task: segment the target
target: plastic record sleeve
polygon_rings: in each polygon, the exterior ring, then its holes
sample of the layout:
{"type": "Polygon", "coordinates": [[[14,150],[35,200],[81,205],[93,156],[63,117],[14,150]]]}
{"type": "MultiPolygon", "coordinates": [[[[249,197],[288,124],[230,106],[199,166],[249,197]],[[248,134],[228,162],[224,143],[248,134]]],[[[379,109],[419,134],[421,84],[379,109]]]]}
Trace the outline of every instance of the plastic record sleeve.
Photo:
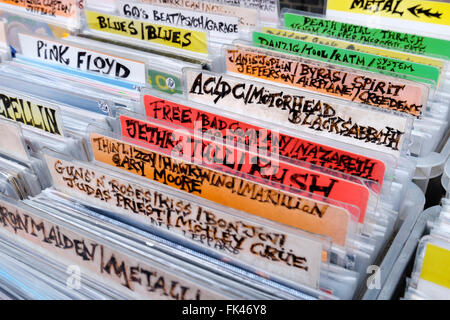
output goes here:
{"type": "Polygon", "coordinates": [[[0,132],[2,132],[3,137],[0,141],[0,152],[16,158],[23,161],[30,161],[30,156],[28,148],[26,146],[25,141],[23,137],[22,129],[19,123],[6,119],[0,119],[0,132]]]}
{"type": "Polygon", "coordinates": [[[31,148],[28,147],[23,134],[24,131],[19,124],[9,120],[4,119],[0,119],[0,130],[5,138],[0,141],[0,153],[2,158],[6,161],[12,161],[23,167],[26,171],[31,173],[31,184],[36,186],[31,193],[36,194],[42,190],[49,186],[49,181],[43,171],[42,161],[31,155],[31,148]],[[34,175],[38,179],[35,181],[34,175]]]}
{"type": "MultiPolygon", "coordinates": [[[[133,91],[108,85],[104,82],[95,81],[86,77],[74,74],[71,70],[55,70],[42,64],[37,64],[27,60],[23,59],[19,56],[13,60],[2,63],[0,67],[3,76],[12,78],[16,81],[28,81],[34,87],[48,87],[54,90],[68,91],[68,95],[77,95],[82,99],[90,99],[97,98],[99,102],[97,108],[88,103],[87,106],[80,105],[80,109],[89,109],[94,112],[104,115],[114,111],[112,100],[116,105],[127,106],[132,106],[139,98],[139,94],[133,90],[133,91]],[[23,77],[17,78],[19,74],[23,77]],[[108,104],[105,106],[101,105],[108,104]]],[[[56,94],[59,100],[65,100],[61,95],[56,94]]],[[[77,101],[72,101],[73,105],[77,101]]]]}
{"type": "Polygon", "coordinates": [[[8,296],[12,299],[50,299],[59,300],[63,299],[80,300],[92,299],[95,300],[120,300],[131,299],[131,297],[122,293],[115,292],[108,287],[94,280],[86,274],[82,274],[82,284],[80,287],[74,280],[70,289],[67,285],[67,275],[69,270],[76,277],[79,270],[72,265],[66,263],[62,263],[56,259],[51,259],[47,256],[43,256],[30,247],[19,242],[13,235],[0,234],[0,255],[3,257],[0,260],[1,279],[3,288],[8,288],[8,296]],[[74,286],[78,290],[73,290],[74,286]]]}
{"type": "MultiPolygon", "coordinates": [[[[18,79],[11,74],[2,74],[0,77],[9,88],[20,88],[23,93],[41,97],[55,102],[62,105],[70,106],[74,109],[78,109],[80,114],[84,111],[84,112],[89,114],[88,118],[104,121],[106,116],[115,114],[116,104],[110,101],[115,97],[106,97],[108,100],[101,99],[102,94],[99,92],[100,97],[96,99],[91,94],[87,95],[87,92],[83,92],[83,88],[68,81],[55,83],[48,82],[42,83],[37,82],[38,79],[33,76],[25,76],[21,79],[18,79]],[[58,84],[61,88],[56,88],[58,84]]],[[[14,70],[14,72],[18,72],[21,70],[14,70]]]]}

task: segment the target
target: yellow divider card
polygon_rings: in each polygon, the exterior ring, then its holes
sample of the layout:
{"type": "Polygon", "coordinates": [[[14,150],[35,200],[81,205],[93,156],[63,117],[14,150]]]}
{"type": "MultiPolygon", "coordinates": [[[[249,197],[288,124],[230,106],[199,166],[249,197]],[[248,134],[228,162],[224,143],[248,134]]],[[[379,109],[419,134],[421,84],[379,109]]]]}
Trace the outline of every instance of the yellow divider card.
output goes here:
{"type": "Polygon", "coordinates": [[[208,54],[207,40],[208,36],[205,32],[186,29],[171,26],[149,23],[112,15],[86,10],[85,13],[87,22],[90,29],[107,33],[140,40],[148,42],[203,54],[208,54]]]}

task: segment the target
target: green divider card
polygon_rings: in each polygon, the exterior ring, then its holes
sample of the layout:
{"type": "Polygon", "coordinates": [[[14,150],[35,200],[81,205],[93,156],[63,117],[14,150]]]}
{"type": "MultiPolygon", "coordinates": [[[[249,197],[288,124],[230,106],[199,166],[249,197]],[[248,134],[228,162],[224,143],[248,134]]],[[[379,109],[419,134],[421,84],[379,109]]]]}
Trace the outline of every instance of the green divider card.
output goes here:
{"type": "Polygon", "coordinates": [[[148,81],[152,88],[166,93],[173,94],[183,94],[183,89],[181,85],[181,81],[180,78],[173,75],[154,70],[148,69],[148,81]]]}
{"type": "Polygon", "coordinates": [[[319,18],[300,15],[296,14],[286,13],[284,16],[284,23],[287,28],[298,31],[333,37],[339,39],[373,45],[401,51],[415,53],[433,57],[450,59],[450,41],[446,40],[393,31],[367,27],[353,24],[340,22],[319,18]]]}
{"type": "Polygon", "coordinates": [[[395,59],[344,49],[298,40],[260,32],[253,32],[253,44],[268,47],[280,52],[289,52],[304,57],[340,65],[389,75],[399,77],[418,82],[430,84],[430,79],[433,85],[439,84],[440,70],[432,66],[395,59]]]}

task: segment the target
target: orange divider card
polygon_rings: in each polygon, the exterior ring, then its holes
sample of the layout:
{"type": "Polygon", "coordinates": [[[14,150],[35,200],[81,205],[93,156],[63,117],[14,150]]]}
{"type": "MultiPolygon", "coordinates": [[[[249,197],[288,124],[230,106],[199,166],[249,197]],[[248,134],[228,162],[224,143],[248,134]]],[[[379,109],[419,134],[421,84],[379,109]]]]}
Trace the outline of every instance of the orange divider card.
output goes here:
{"type": "Polygon", "coordinates": [[[278,153],[280,156],[309,163],[357,177],[376,182],[380,188],[383,183],[386,167],[382,161],[317,143],[296,137],[276,132],[234,119],[218,115],[151,95],[144,95],[144,103],[147,117],[167,122],[192,130],[199,129],[205,134],[222,136],[224,143],[229,141],[250,146],[257,146],[264,149],[269,153],[278,153]],[[275,140],[271,141],[272,136],[275,140]]]}
{"type": "Polygon", "coordinates": [[[95,160],[122,170],[148,179],[205,199],[242,211],[311,232],[324,235],[341,242],[345,239],[348,228],[349,218],[348,212],[342,208],[336,207],[326,203],[300,197],[294,194],[256,183],[247,179],[227,174],[190,163],[175,159],[162,153],[139,147],[132,144],[95,133],[90,133],[91,146],[95,160]]]}

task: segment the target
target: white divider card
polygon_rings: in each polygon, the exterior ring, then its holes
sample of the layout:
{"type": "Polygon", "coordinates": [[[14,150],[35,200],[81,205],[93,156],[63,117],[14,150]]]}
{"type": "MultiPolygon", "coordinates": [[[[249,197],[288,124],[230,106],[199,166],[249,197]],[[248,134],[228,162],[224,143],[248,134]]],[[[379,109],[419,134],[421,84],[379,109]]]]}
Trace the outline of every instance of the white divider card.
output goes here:
{"type": "Polygon", "coordinates": [[[327,98],[326,96],[314,95],[307,92],[268,84],[235,77],[190,69],[185,69],[186,94],[189,100],[204,104],[258,119],[311,134],[324,136],[332,139],[361,147],[386,153],[399,157],[402,153],[411,125],[411,120],[398,114],[384,113],[350,105],[346,102],[327,98]]]}
{"type": "Polygon", "coordinates": [[[260,272],[318,289],[322,256],[322,242],[302,232],[295,233],[283,231],[285,227],[265,224],[262,219],[256,220],[241,212],[230,213],[230,208],[220,209],[212,204],[204,205],[198,199],[186,197],[150,184],[134,183],[89,165],[65,160],[46,154],[45,158],[56,189],[87,203],[131,217],[147,225],[151,225],[177,235],[190,242],[203,246],[220,254],[237,260],[260,272]]]}
{"type": "Polygon", "coordinates": [[[4,10],[32,17],[35,19],[44,20],[53,23],[61,24],[71,28],[77,28],[79,24],[79,10],[83,5],[83,0],[60,0],[56,1],[36,0],[31,1],[27,0],[0,0],[0,10],[4,10]]]}
{"type": "Polygon", "coordinates": [[[45,37],[19,33],[18,36],[20,44],[22,56],[52,65],[56,65],[82,71],[96,74],[107,77],[134,83],[142,86],[146,86],[146,67],[144,62],[129,59],[108,54],[104,52],[95,51],[72,43],[67,41],[50,39],[45,37]]]}
{"type": "Polygon", "coordinates": [[[326,14],[328,18],[335,18],[341,21],[361,21],[370,26],[382,26],[386,29],[390,28],[394,30],[396,29],[409,30],[413,33],[420,33],[428,36],[433,35],[450,40],[450,4],[446,1],[397,0],[327,0],[326,14]]]}
{"type": "MultiPolygon", "coordinates": [[[[120,118],[122,135],[126,141],[130,141],[144,147],[157,147],[168,155],[180,153],[183,159],[205,167],[222,172],[228,175],[244,176],[253,182],[288,191],[313,199],[323,200],[330,204],[342,207],[348,210],[352,216],[351,222],[344,214],[344,219],[321,219],[319,226],[313,226],[309,224],[314,218],[310,217],[306,218],[303,224],[290,224],[303,230],[330,237],[335,244],[345,247],[348,235],[348,226],[358,221],[364,224],[369,193],[368,189],[362,185],[360,180],[354,179],[345,180],[342,176],[328,172],[321,167],[299,166],[293,165],[280,159],[264,157],[263,155],[216,142],[208,139],[207,135],[198,136],[173,126],[161,124],[157,121],[145,121],[136,116],[121,115],[120,118]],[[157,132],[162,136],[170,137],[173,142],[165,142],[154,134],[150,134],[146,136],[137,134],[137,129],[149,132],[157,132]],[[354,206],[360,209],[355,211],[354,206]],[[313,193],[319,197],[314,197],[313,193]],[[308,177],[312,178],[310,182],[308,177]]],[[[281,214],[275,215],[276,222],[281,218],[281,214]]],[[[274,216],[265,215],[273,220],[274,216]]]]}
{"type": "Polygon", "coordinates": [[[191,28],[205,31],[209,33],[211,42],[220,42],[225,41],[229,43],[233,40],[239,38],[240,27],[238,18],[233,16],[220,15],[216,14],[206,13],[178,8],[167,7],[159,5],[155,5],[136,3],[129,1],[118,1],[118,9],[120,14],[130,18],[158,23],[162,23],[175,26],[191,28]]]}
{"type": "Polygon", "coordinates": [[[261,21],[268,23],[277,24],[279,21],[279,0],[216,0],[215,2],[248,8],[256,9],[260,11],[260,15],[261,21]]]}
{"type": "Polygon", "coordinates": [[[64,132],[60,109],[51,103],[42,102],[24,95],[18,94],[0,87],[0,118],[5,118],[27,126],[48,134],[59,136],[63,136],[64,132]]]}
{"type": "Polygon", "coordinates": [[[430,299],[448,299],[450,296],[450,242],[448,238],[448,219],[443,230],[438,231],[436,225],[432,230],[432,235],[426,236],[421,239],[418,245],[415,264],[411,278],[410,285],[414,287],[420,292],[430,299]]]}
{"type": "Polygon", "coordinates": [[[181,274],[130,251],[124,251],[114,243],[110,243],[76,227],[68,222],[63,223],[50,215],[0,196],[0,231],[9,234],[14,237],[18,237],[38,247],[40,251],[76,264],[85,272],[91,273],[113,286],[127,291],[137,297],[145,299],[180,300],[196,300],[223,299],[227,297],[210,288],[203,287],[187,276],[181,274]]]}
{"type": "Polygon", "coordinates": [[[23,138],[22,131],[20,125],[11,121],[4,119],[0,119],[0,132],[1,136],[0,143],[0,152],[14,157],[23,161],[29,161],[29,154],[23,138]]]}
{"type": "Polygon", "coordinates": [[[225,65],[227,72],[253,77],[278,83],[355,102],[369,105],[393,111],[397,111],[419,117],[424,113],[430,89],[427,85],[374,73],[331,65],[289,54],[281,53],[266,49],[254,47],[236,42],[234,47],[225,48],[225,65]]]}
{"type": "Polygon", "coordinates": [[[155,4],[159,4],[168,7],[172,7],[181,8],[194,11],[222,15],[238,17],[240,26],[244,29],[252,29],[259,25],[260,14],[258,9],[253,9],[215,3],[209,2],[207,1],[193,0],[137,0],[142,3],[155,4]]]}

